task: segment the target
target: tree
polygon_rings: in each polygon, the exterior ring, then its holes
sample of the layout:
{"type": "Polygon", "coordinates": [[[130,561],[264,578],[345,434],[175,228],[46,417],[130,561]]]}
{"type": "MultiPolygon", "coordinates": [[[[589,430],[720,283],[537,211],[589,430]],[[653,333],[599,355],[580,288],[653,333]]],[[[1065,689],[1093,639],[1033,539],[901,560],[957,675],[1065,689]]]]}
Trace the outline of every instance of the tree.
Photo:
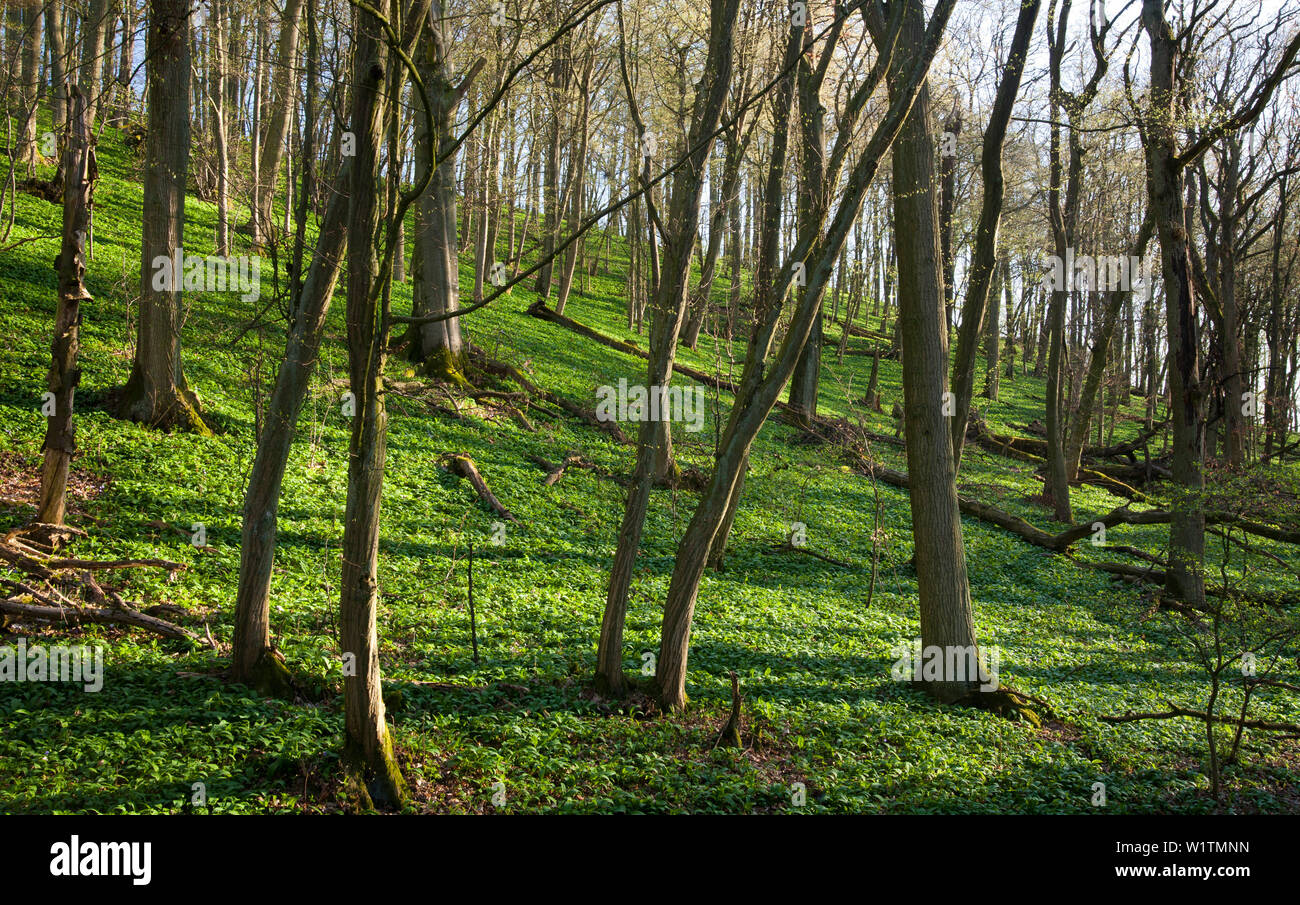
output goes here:
{"type": "Polygon", "coordinates": [[[296,62],[300,20],[304,0],[286,0],[277,47],[277,57],[269,107],[270,116],[261,145],[254,202],[255,211],[250,222],[254,243],[264,243],[270,235],[273,220],[272,205],[280,165],[292,112],[295,105],[296,62]]]}
{"type": "MultiPolygon", "coordinates": [[[[889,108],[878,121],[838,194],[839,203],[829,224],[807,224],[772,283],[771,304],[757,310],[743,372],[716,456],[716,468],[679,545],[665,602],[655,680],[661,705],[672,711],[686,706],[685,683],[691,625],[700,581],[713,543],[741,485],[740,479],[751,445],[793,372],[834,269],[835,262],[860,211],[863,198],[918,95],[950,15],[955,0],[941,0],[925,26],[919,0],[893,6],[888,26],[882,8],[869,4],[864,11],[879,55],[867,77],[856,87],[845,109],[860,112],[888,69],[894,72],[889,108]],[[807,285],[791,315],[779,348],[774,348],[784,300],[793,282],[797,264],[802,265],[807,285]],[[920,35],[910,28],[907,41],[899,35],[904,17],[922,25],[920,35]]],[[[841,130],[826,167],[826,180],[834,186],[853,140],[853,128],[841,130]]],[[[791,78],[803,45],[804,28],[792,24],[783,71],[791,78]]],[[[785,161],[781,139],[769,168],[769,184],[778,184],[785,161]]],[[[788,108],[793,91],[792,85],[778,95],[779,112],[788,108]]],[[[939,430],[942,443],[950,456],[946,430],[939,430]]]]}
{"type": "MultiPolygon", "coordinates": [[[[686,146],[687,166],[674,178],[666,224],[659,227],[665,235],[663,264],[652,312],[650,351],[646,385],[649,393],[665,393],[671,380],[676,343],[685,315],[692,253],[698,231],[704,171],[731,81],[734,29],[740,0],[711,0],[708,50],[702,78],[696,92],[686,146]]],[[[614,558],[598,648],[598,682],[615,694],[623,688],[622,631],[632,570],[637,554],[653,481],[672,469],[669,422],[662,412],[658,420],[643,419],[638,436],[637,459],[614,558]]],[[[638,133],[645,135],[644,125],[637,111],[624,59],[623,76],[638,133]]]]}
{"type": "Polygon", "coordinates": [[[173,261],[177,252],[184,250],[184,197],[190,157],[190,53],[189,6],[186,0],[150,0],[146,61],[149,120],[145,142],[144,191],[142,224],[141,295],[134,366],[117,407],[121,417],[161,429],[183,429],[205,434],[210,433],[199,412],[198,401],[187,385],[181,359],[181,274],[159,262],[173,261]]]}
{"type": "MultiPolygon", "coordinates": [[[[416,166],[422,170],[432,167],[439,158],[429,188],[416,203],[415,232],[415,279],[413,287],[413,316],[419,318],[453,313],[459,305],[459,268],[457,259],[456,166],[453,127],[457,108],[484,62],[481,56],[458,85],[453,85],[448,61],[449,41],[442,0],[435,0],[421,40],[418,70],[428,92],[433,111],[433,121],[416,105],[416,166]]],[[[463,380],[464,352],[459,317],[413,325],[410,357],[432,376],[455,381],[463,380]]]]}
{"type": "Polygon", "coordinates": [[[97,171],[87,107],[83,96],[75,84],[70,90],[72,116],[63,165],[65,182],[63,212],[62,246],[55,264],[58,274],[58,300],[48,386],[52,408],[47,419],[40,496],[36,517],[38,523],[60,525],[64,523],[67,481],[72,457],[76,449],[73,415],[75,390],[80,378],[78,359],[80,345],[81,303],[93,301],[85,286],[85,242],[97,171]]]}
{"type": "MultiPolygon", "coordinates": [[[[898,314],[903,346],[903,379],[906,450],[910,478],[910,502],[923,648],[945,651],[943,678],[926,682],[926,692],[946,704],[967,695],[977,674],[977,648],[957,496],[955,458],[944,410],[947,390],[948,354],[941,251],[936,221],[935,146],[929,125],[930,105],[928,85],[923,81],[893,149],[894,214],[899,274],[898,314]],[[949,671],[960,668],[962,680],[949,671]]],[[[898,53],[889,66],[890,97],[896,102],[906,89],[905,75],[911,56],[920,54],[924,39],[924,20],[920,0],[910,0],[904,11],[898,53]]],[[[876,16],[872,35],[884,35],[884,22],[876,16]]]]}
{"type": "MultiPolygon", "coordinates": [[[[999,83],[989,123],[984,133],[981,157],[981,170],[983,181],[983,198],[953,365],[954,413],[951,420],[951,432],[954,470],[959,470],[974,384],[976,350],[984,321],[996,263],[998,236],[1004,192],[1002,161],[1002,149],[1013,106],[1018,92],[1030,41],[1040,5],[1038,0],[1023,0],[1003,75],[999,83]]],[[[997,343],[997,316],[995,308],[991,333],[997,343]]],[[[945,170],[945,183],[952,175],[945,170]]],[[[945,262],[949,258],[945,243],[945,262]]]]}

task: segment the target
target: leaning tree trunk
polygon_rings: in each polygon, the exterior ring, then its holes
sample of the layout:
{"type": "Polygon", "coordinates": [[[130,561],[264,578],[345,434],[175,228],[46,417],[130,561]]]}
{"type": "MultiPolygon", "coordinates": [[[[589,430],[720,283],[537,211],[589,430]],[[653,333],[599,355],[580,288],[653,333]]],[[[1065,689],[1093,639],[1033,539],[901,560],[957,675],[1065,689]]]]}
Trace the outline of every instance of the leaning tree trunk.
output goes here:
{"type": "MultiPolygon", "coordinates": [[[[650,356],[647,372],[647,390],[652,393],[666,389],[670,384],[677,340],[685,315],[692,252],[698,230],[704,173],[731,79],[734,30],[740,0],[711,0],[709,50],[687,140],[687,163],[674,182],[669,208],[663,266],[652,310],[650,356]]],[[[639,430],[637,460],[614,557],[597,654],[597,683],[612,693],[619,693],[624,686],[622,637],[628,594],[654,478],[672,467],[669,422],[661,410],[659,420],[643,420],[639,430]]]]}
{"type": "Polygon", "coordinates": [[[183,275],[169,265],[184,247],[184,197],[189,164],[190,134],[190,68],[189,7],[186,0],[152,0],[147,40],[147,83],[149,118],[145,146],[141,257],[141,295],[135,361],[118,406],[120,417],[164,429],[181,428],[204,434],[210,433],[199,413],[197,400],[186,384],[181,357],[181,290],[183,275]]]}
{"type": "Polygon", "coordinates": [[[48,416],[39,501],[36,522],[59,525],[64,523],[67,483],[71,459],[76,449],[73,415],[75,389],[81,376],[77,361],[80,343],[81,303],[93,301],[85,286],[85,240],[97,171],[85,99],[75,85],[69,89],[73,114],[64,157],[64,186],[62,247],[55,264],[58,274],[58,299],[48,389],[52,396],[53,409],[48,416]]]}
{"type": "Polygon", "coordinates": [[[351,180],[351,158],[346,158],[336,180],[319,232],[296,316],[290,332],[246,490],[243,509],[240,569],[231,664],[231,678],[266,693],[281,694],[287,687],[288,671],[274,655],[270,634],[270,586],[277,534],[278,503],[296,424],[319,351],[323,330],[347,243],[348,186],[351,180]]]}

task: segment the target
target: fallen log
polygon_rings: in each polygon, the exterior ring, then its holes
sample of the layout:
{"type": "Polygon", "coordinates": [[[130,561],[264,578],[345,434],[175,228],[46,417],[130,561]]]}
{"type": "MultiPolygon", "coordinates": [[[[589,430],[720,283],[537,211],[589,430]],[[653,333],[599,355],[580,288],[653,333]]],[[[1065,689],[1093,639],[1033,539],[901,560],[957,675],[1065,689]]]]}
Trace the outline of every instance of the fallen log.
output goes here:
{"type": "Polygon", "coordinates": [[[443,457],[444,464],[450,472],[466,479],[471,483],[481,501],[496,514],[509,521],[519,523],[519,519],[507,509],[491,491],[469,456],[462,454],[448,454],[443,457]]]}
{"type": "MultiPolygon", "coordinates": [[[[1081,480],[1105,487],[1109,484],[1118,484],[1130,492],[1122,495],[1138,492],[1129,484],[1144,483],[1153,477],[1170,478],[1169,460],[1167,456],[1146,463],[1122,464],[1093,464],[1079,469],[1081,480]]],[[[1026,461],[1044,463],[1047,452],[1047,441],[1038,439],[991,433],[984,423],[976,420],[972,422],[968,432],[968,437],[991,451],[1026,461]]]]}
{"type": "Polygon", "coordinates": [[[629,483],[627,478],[616,474],[577,454],[568,455],[561,463],[553,463],[541,456],[529,455],[527,459],[542,468],[547,474],[543,481],[543,486],[551,486],[558,482],[569,468],[577,468],[590,471],[599,477],[606,478],[621,484],[629,483]]]}
{"type": "MultiPolygon", "coordinates": [[[[1136,452],[1144,447],[1152,439],[1165,428],[1168,423],[1167,419],[1153,424],[1151,428],[1144,428],[1135,439],[1121,443],[1107,446],[1085,445],[1083,452],[1084,458],[1099,459],[1128,457],[1132,462],[1136,462],[1136,452]]],[[[1024,426],[1027,431],[1041,437],[1046,433],[1045,427],[1039,421],[1024,426]]],[[[1045,449],[1046,441],[1039,441],[1045,449]]]]}
{"type": "Polygon", "coordinates": [[[485,373],[512,380],[529,393],[557,407],[566,413],[579,419],[596,429],[608,434],[621,445],[632,445],[633,441],[623,432],[617,421],[606,421],[597,417],[594,409],[587,409],[557,394],[542,388],[534,383],[517,368],[509,364],[491,359],[479,350],[471,349],[474,354],[473,363],[485,373]]]}
{"type": "MultiPolygon", "coordinates": [[[[649,352],[634,345],[605,335],[549,308],[540,298],[526,309],[527,314],[562,327],[605,346],[645,360],[649,360],[649,352]]],[[[716,389],[734,393],[738,387],[734,383],[680,363],[674,362],[673,371],[716,389]]],[[[785,403],[777,402],[778,406],[784,407],[785,403]]]]}
{"type": "Polygon", "coordinates": [[[0,612],[10,615],[69,625],[94,624],[115,624],[145,629],[161,636],[179,640],[198,641],[198,637],[193,633],[170,622],[129,609],[90,608],[41,605],[25,602],[17,598],[0,599],[0,612]]]}

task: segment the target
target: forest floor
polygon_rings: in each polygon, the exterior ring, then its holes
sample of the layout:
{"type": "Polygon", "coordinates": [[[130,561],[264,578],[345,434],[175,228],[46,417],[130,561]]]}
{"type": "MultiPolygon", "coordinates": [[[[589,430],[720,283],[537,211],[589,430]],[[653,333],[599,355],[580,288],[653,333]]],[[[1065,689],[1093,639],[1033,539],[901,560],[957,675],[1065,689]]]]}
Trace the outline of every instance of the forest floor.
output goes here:
{"type": "MultiPolygon", "coordinates": [[[[608,571],[623,510],[624,487],[591,469],[571,469],[552,487],[530,455],[556,462],[576,452],[616,476],[631,471],[631,450],[574,418],[528,410],[526,421],[457,399],[463,413],[397,356],[390,365],[388,468],[382,509],[379,632],[389,718],[415,812],[1300,812],[1300,749],[1247,734],[1241,762],[1228,769],[1223,803],[1207,794],[1205,727],[1190,719],[1106,724],[1098,716],[1205,704],[1209,685],[1174,614],[1158,609],[1148,587],[1121,582],[971,517],[963,525],[979,641],[999,651],[1001,678],[1049,705],[1043,727],[965,708],[941,708],[890,674],[894,662],[919,634],[907,493],[869,478],[774,416],[760,435],[723,571],[707,573],[700,588],[686,683],[692,706],[678,717],[599,698],[590,689],[608,571]],[[439,459],[449,452],[469,454],[497,496],[519,519],[493,544],[495,515],[439,459]],[[712,747],[729,708],[733,669],[745,695],[744,750],[712,747]],[[479,663],[472,660],[465,567],[473,543],[479,663]],[[779,547],[797,522],[806,525],[807,547],[853,568],[779,547]],[[873,549],[879,554],[878,578],[868,600],[873,549]]],[[[175,813],[200,782],[215,813],[336,811],[342,726],[337,616],[349,425],[339,406],[347,375],[340,291],[285,480],[272,601],[273,635],[302,688],[299,701],[269,700],[222,680],[224,652],[113,627],[13,631],[0,641],[106,645],[103,690],[37,682],[0,686],[0,812],[175,813]]],[[[187,293],[183,349],[187,377],[217,429],[214,437],[160,434],[113,418],[106,405],[130,371],[139,276],[140,162],[111,127],[104,132],[84,327],[70,523],[89,532],[73,546],[79,558],[154,557],[188,564],[181,573],[135,568],[120,575],[128,600],[183,608],[181,622],[228,651],[238,570],[242,497],[255,450],[256,412],[267,401],[283,346],[284,318],[273,305],[256,329],[245,329],[272,296],[271,266],[264,261],[262,300],[242,302],[237,293],[187,293]],[[186,538],[197,522],[207,531],[202,549],[186,538]]],[[[0,531],[21,525],[34,515],[61,208],[20,193],[14,229],[0,263],[0,531]]],[[[535,295],[521,287],[464,320],[469,340],[544,388],[590,408],[598,386],[644,381],[644,361],[524,314],[535,295]]],[[[629,672],[657,647],[661,608],[677,545],[698,496],[686,488],[655,491],[633,586],[625,638],[629,672]]],[[[1054,532],[1035,467],[968,445],[959,490],[1054,532]]],[[[866,390],[871,355],[836,356],[828,346],[822,378],[822,412],[892,436],[891,404],[902,399],[898,363],[881,360],[882,415],[851,404],[866,390]]],[[[564,313],[603,333],[646,346],[625,324],[622,276],[596,275],[579,284],[564,313]]],[[[995,402],[975,400],[992,431],[1021,434],[1043,411],[1044,384],[1017,371],[995,402]]],[[[1252,548],[1277,555],[1291,571],[1257,553],[1249,562],[1249,588],[1294,590],[1300,557],[1288,546],[1253,539],[1252,548]]],[[[702,371],[738,378],[745,348],[705,336],[679,360],[702,371]]],[[[674,431],[681,464],[708,472],[718,428],[713,390],[703,431],[674,431]]],[[[187,198],[186,251],[205,254],[214,248],[215,206],[187,198]]],[[[1167,525],[1113,527],[1108,540],[1163,556],[1167,525]]],[[[1293,514],[1300,478],[1292,466],[1250,473],[1293,514]]],[[[1074,488],[1075,521],[1084,522],[1125,503],[1102,489],[1074,488]]],[[[1253,715],[1295,723],[1300,706],[1261,691],[1253,715]]],[[[1220,540],[1211,537],[1211,576],[1240,581],[1241,553],[1224,565],[1220,540]]],[[[1114,443],[1136,436],[1142,419],[1136,396],[1114,432],[1114,443]]],[[[870,452],[882,465],[905,470],[901,448],[879,442],[870,452]]],[[[1075,557],[1142,562],[1083,542],[1075,557]]],[[[409,306],[410,282],[395,287],[394,311],[409,306]]],[[[1240,682],[1225,691],[1229,714],[1240,699],[1240,682]]],[[[1275,676],[1300,682],[1293,661],[1275,676]]],[[[1216,488],[1248,480],[1215,475],[1216,488]]]]}

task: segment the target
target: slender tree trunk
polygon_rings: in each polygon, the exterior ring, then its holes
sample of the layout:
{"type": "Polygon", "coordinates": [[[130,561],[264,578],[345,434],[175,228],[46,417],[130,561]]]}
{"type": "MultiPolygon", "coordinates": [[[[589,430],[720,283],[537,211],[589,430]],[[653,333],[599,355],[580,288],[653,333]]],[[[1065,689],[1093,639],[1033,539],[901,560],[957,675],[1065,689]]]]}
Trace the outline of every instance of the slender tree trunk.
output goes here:
{"type": "Polygon", "coordinates": [[[39,107],[40,77],[40,66],[43,44],[43,25],[44,17],[38,5],[19,6],[20,41],[22,45],[20,81],[19,85],[20,95],[21,117],[14,158],[19,165],[33,167],[37,158],[37,116],[39,107]]]}
{"type": "MultiPolygon", "coordinates": [[[[899,316],[903,345],[903,379],[906,445],[922,646],[945,651],[944,678],[926,682],[926,691],[941,702],[952,702],[967,694],[976,675],[976,642],[957,495],[954,453],[948,420],[943,413],[948,371],[948,333],[945,319],[941,246],[935,217],[937,189],[934,168],[934,145],[929,126],[930,106],[928,88],[923,84],[893,150],[893,183],[899,279],[899,316]],[[949,671],[951,665],[963,668],[964,681],[949,671]]],[[[920,45],[922,18],[919,0],[910,0],[899,41],[901,49],[920,45]]],[[[908,61],[898,60],[891,67],[891,81],[898,78],[908,61]]]]}
{"type": "MultiPolygon", "coordinates": [[[[1112,287],[1106,294],[1107,300],[1102,322],[1098,329],[1065,452],[1067,480],[1076,480],[1093,410],[1110,355],[1111,344],[1120,314],[1134,292],[1131,287],[1112,287]]],[[[1128,252],[1130,257],[1143,258],[1153,230],[1151,218],[1145,218],[1138,237],[1128,252]]],[[[1152,287],[1146,286],[1143,291],[1152,292],[1152,287]]]]}
{"type": "Polygon", "coordinates": [[[283,694],[288,671],[275,658],[270,636],[270,586],[277,536],[278,502],[296,425],[319,352],[324,326],[347,245],[348,186],[351,181],[351,158],[339,173],[324,216],[272,396],[244,498],[240,568],[230,678],[268,693],[283,694]]]}
{"type": "Polygon", "coordinates": [[[67,70],[65,35],[63,25],[64,10],[59,3],[50,3],[45,8],[45,25],[50,59],[47,82],[51,107],[53,128],[57,131],[61,129],[67,117],[67,99],[66,92],[67,70]]]}
{"type": "MultiPolygon", "coordinates": [[[[110,0],[90,0],[83,22],[79,87],[87,99],[88,109],[93,128],[102,90],[101,76],[103,55],[107,51],[104,47],[111,9],[110,0]]],[[[172,16],[176,14],[173,10],[178,4],[150,0],[150,9],[156,13],[172,16]]],[[[190,79],[188,69],[181,81],[184,90],[188,88],[190,79]]],[[[187,46],[184,56],[188,62],[189,51],[187,46]]],[[[188,36],[188,22],[185,27],[188,36]]]]}
{"type": "MultiPolygon", "coordinates": [[[[950,426],[954,471],[959,469],[973,390],[977,347],[982,330],[995,269],[1004,187],[1001,155],[1007,128],[1018,91],[1039,4],[1038,0],[1029,0],[1022,5],[1008,56],[1008,62],[998,87],[993,109],[982,141],[981,162],[983,198],[953,365],[954,412],[950,426]]],[[[943,165],[945,208],[950,212],[941,224],[942,248],[945,279],[951,281],[953,273],[949,234],[951,230],[952,157],[944,157],[943,165]]],[[[955,110],[948,129],[959,132],[962,120],[955,110]]],[[[946,310],[951,311],[952,287],[945,282],[946,310]]],[[[993,322],[993,335],[998,334],[996,313],[993,322]]],[[[951,316],[945,321],[950,331],[951,316]]]]}
{"type": "MultiPolygon", "coordinates": [[[[669,241],[665,242],[663,275],[659,283],[652,312],[650,354],[647,377],[647,392],[666,391],[671,380],[675,348],[685,313],[692,252],[697,234],[704,171],[713,143],[705,138],[715,132],[731,82],[734,29],[740,0],[711,0],[709,49],[703,77],[696,97],[687,144],[689,160],[674,182],[668,212],[669,241]]],[[[613,694],[623,690],[623,629],[629,588],[649,502],[651,486],[665,456],[671,456],[669,422],[661,410],[659,420],[643,420],[639,431],[637,461],[615,552],[597,655],[597,682],[613,694]]]]}
{"type": "Polygon", "coordinates": [[[72,457],[75,452],[74,397],[80,376],[78,357],[80,343],[81,303],[93,301],[85,286],[85,237],[97,174],[95,155],[90,139],[91,130],[84,98],[74,85],[71,90],[72,115],[63,168],[65,182],[63,208],[62,247],[55,264],[58,274],[58,297],[51,362],[47,385],[53,408],[47,419],[39,503],[35,521],[42,523],[60,525],[64,523],[67,481],[72,457]]]}
{"type": "Polygon", "coordinates": [[[300,23],[303,0],[286,0],[278,41],[273,79],[270,88],[269,111],[270,115],[260,149],[255,198],[258,214],[253,224],[253,241],[258,244],[267,241],[273,222],[273,203],[276,184],[296,95],[295,86],[298,78],[296,68],[300,23]]]}

